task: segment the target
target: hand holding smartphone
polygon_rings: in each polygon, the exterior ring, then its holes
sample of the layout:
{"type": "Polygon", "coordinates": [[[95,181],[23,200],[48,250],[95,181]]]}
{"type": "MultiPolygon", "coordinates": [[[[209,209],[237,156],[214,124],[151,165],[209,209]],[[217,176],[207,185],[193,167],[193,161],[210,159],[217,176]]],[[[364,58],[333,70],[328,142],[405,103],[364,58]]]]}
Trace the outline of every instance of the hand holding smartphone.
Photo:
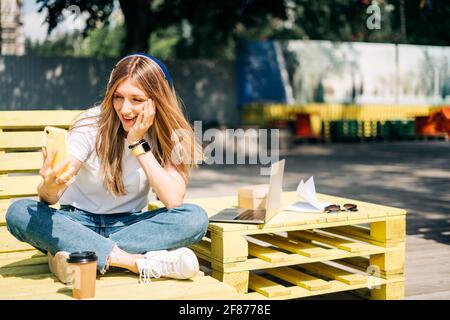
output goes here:
{"type": "MultiPolygon", "coordinates": [[[[44,145],[46,149],[47,155],[52,148],[56,150],[56,154],[53,160],[50,164],[51,169],[53,169],[59,164],[69,158],[69,154],[67,142],[67,130],[62,129],[56,127],[48,126],[44,128],[44,145]]],[[[67,164],[60,172],[61,173],[69,169],[70,165],[71,164],[67,164]]],[[[56,175],[59,177],[59,174],[56,175]]]]}

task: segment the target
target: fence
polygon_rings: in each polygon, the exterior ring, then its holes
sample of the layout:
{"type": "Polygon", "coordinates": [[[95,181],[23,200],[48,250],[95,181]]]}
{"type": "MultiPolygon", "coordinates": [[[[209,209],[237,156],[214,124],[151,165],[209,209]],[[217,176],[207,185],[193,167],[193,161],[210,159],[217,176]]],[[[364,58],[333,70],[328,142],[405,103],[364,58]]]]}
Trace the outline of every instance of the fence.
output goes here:
{"type": "MultiPolygon", "coordinates": [[[[116,60],[108,59],[60,57],[16,56],[0,56],[0,110],[33,110],[56,109],[85,109],[100,101],[105,89],[110,72],[116,60]]],[[[235,71],[234,62],[230,61],[190,60],[186,61],[174,61],[166,63],[173,78],[177,92],[184,102],[191,122],[195,120],[201,120],[207,124],[220,124],[235,126],[239,121],[239,115],[236,105],[235,71]]]]}

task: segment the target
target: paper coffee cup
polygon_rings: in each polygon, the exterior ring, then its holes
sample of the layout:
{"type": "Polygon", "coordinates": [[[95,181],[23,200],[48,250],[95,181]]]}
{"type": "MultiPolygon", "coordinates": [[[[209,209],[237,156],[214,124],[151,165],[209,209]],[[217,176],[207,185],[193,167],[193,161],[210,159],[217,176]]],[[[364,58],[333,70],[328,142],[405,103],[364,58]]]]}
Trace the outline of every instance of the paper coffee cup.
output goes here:
{"type": "Polygon", "coordinates": [[[97,261],[98,259],[95,253],[96,252],[85,251],[81,252],[72,252],[67,260],[68,264],[68,269],[67,271],[70,275],[73,297],[79,299],[93,298],[95,295],[96,278],[97,268],[97,261]]]}

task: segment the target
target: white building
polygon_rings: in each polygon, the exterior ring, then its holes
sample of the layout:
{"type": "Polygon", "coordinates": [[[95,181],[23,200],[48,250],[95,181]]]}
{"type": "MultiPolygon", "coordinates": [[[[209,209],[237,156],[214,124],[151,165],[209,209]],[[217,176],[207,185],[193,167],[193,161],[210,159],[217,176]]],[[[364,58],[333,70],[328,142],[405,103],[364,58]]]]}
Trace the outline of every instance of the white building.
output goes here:
{"type": "Polygon", "coordinates": [[[25,39],[23,29],[23,23],[21,17],[21,9],[23,0],[0,0],[0,55],[25,55],[25,39]]]}

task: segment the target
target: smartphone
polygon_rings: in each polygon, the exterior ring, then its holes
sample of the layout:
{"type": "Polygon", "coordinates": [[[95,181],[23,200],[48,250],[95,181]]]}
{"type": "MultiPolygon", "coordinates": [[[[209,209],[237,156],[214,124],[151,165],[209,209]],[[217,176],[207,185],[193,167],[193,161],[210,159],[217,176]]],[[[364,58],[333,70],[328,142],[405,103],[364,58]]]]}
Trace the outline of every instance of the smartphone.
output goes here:
{"type": "MultiPolygon", "coordinates": [[[[57,154],[52,164],[51,162],[51,168],[54,168],[58,164],[63,161],[69,158],[69,154],[67,140],[67,134],[68,136],[67,130],[55,127],[49,126],[44,127],[44,144],[48,153],[53,146],[57,150],[57,154]]],[[[70,167],[69,163],[66,168],[66,171],[70,167]]]]}

